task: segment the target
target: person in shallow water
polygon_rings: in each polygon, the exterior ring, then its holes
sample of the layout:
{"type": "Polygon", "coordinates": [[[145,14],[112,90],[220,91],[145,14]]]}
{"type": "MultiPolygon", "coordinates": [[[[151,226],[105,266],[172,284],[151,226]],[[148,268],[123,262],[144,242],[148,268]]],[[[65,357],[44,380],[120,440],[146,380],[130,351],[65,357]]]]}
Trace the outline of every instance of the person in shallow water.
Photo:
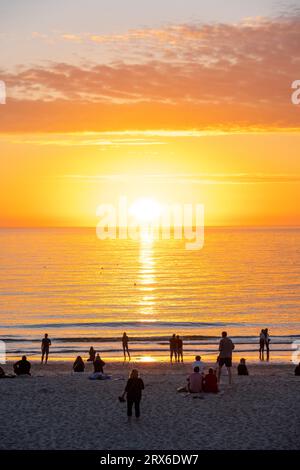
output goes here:
{"type": "Polygon", "coordinates": [[[15,373],[17,376],[24,375],[31,375],[30,373],[31,365],[26,356],[22,356],[22,359],[14,364],[13,368],[15,373]]]}
{"type": "Polygon", "coordinates": [[[128,380],[123,394],[120,399],[124,399],[125,395],[127,399],[127,415],[129,419],[132,417],[132,409],[134,404],[135,410],[135,414],[136,418],[140,418],[140,403],[142,396],[142,390],[144,389],[144,385],[143,380],[139,376],[137,369],[133,369],[128,380]]]}
{"type": "Polygon", "coordinates": [[[124,332],[122,338],[122,343],[124,358],[125,361],[126,359],[126,352],[130,361],[130,359],[131,359],[128,345],[129,341],[129,339],[126,333],[127,332],[124,332]]]}
{"type": "Polygon", "coordinates": [[[173,355],[176,363],[177,361],[177,347],[176,336],[177,335],[173,334],[169,341],[170,347],[170,361],[172,364],[173,360],[173,355]]]}
{"type": "Polygon", "coordinates": [[[259,340],[259,359],[263,361],[264,359],[264,354],[265,340],[265,336],[263,328],[260,333],[259,340]]]}
{"type": "Polygon", "coordinates": [[[176,343],[177,357],[177,361],[180,362],[180,361],[183,362],[183,340],[177,334],[176,339],[176,343]]]}
{"type": "Polygon", "coordinates": [[[82,356],[77,356],[77,357],[73,365],[73,371],[76,372],[84,372],[84,370],[85,366],[83,361],[81,357],[82,356]]]}
{"type": "Polygon", "coordinates": [[[41,347],[42,355],[41,360],[41,364],[43,364],[44,360],[44,356],[45,358],[45,364],[47,364],[49,352],[49,349],[51,345],[51,341],[48,337],[48,336],[47,332],[44,336],[44,337],[42,340],[41,347]]]}
{"type": "Polygon", "coordinates": [[[92,362],[94,363],[96,355],[96,352],[94,348],[93,347],[92,345],[89,350],[89,358],[87,360],[88,362],[92,362]]]}
{"type": "Polygon", "coordinates": [[[270,350],[269,346],[271,339],[270,341],[269,331],[268,333],[268,328],[265,328],[264,332],[265,338],[265,343],[267,355],[267,361],[269,361],[270,357],[270,350]]]}

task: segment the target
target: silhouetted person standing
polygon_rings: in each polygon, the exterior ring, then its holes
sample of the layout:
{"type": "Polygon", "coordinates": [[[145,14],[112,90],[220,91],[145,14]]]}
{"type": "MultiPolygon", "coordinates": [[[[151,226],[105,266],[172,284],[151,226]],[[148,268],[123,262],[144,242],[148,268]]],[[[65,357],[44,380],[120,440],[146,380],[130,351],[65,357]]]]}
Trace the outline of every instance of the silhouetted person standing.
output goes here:
{"type": "Polygon", "coordinates": [[[128,343],[129,345],[129,339],[125,331],[122,338],[122,343],[124,358],[125,361],[126,359],[126,352],[130,361],[130,358],[131,360],[129,349],[128,343]]]}
{"type": "Polygon", "coordinates": [[[29,361],[28,362],[26,356],[22,356],[22,359],[14,364],[13,368],[16,375],[20,376],[21,375],[31,375],[30,373],[31,365],[29,361]]]}
{"type": "Polygon", "coordinates": [[[172,363],[173,359],[173,355],[176,363],[177,361],[177,343],[176,336],[177,335],[173,334],[169,341],[170,345],[170,362],[172,363]]]}
{"type": "Polygon", "coordinates": [[[45,364],[47,364],[49,352],[49,349],[51,345],[51,341],[48,337],[48,336],[47,332],[44,336],[44,337],[42,340],[41,347],[42,355],[41,360],[41,364],[43,364],[44,358],[45,355],[45,364]]]}
{"type": "Polygon", "coordinates": [[[135,415],[138,419],[140,415],[140,403],[142,396],[142,390],[144,389],[144,385],[143,381],[139,376],[138,372],[135,368],[131,373],[126,385],[124,392],[122,396],[123,397],[127,394],[127,415],[129,419],[131,419],[133,404],[135,408],[135,415]]]}
{"type": "Polygon", "coordinates": [[[95,361],[96,353],[95,349],[94,349],[92,345],[89,350],[89,358],[86,360],[89,362],[93,362],[95,361]]]}
{"type": "Polygon", "coordinates": [[[232,366],[232,352],[234,349],[234,345],[231,340],[231,339],[227,337],[227,332],[223,330],[222,334],[222,338],[220,341],[219,345],[218,374],[218,382],[220,381],[221,371],[221,370],[224,364],[226,367],[228,372],[229,384],[231,384],[232,380],[231,368],[232,366]]]}
{"type": "Polygon", "coordinates": [[[300,362],[295,368],[294,372],[295,376],[300,376],[300,362]]]}
{"type": "Polygon", "coordinates": [[[183,362],[183,340],[177,334],[176,338],[176,342],[177,358],[178,362],[183,362]]]}
{"type": "Polygon", "coordinates": [[[259,341],[259,356],[260,360],[264,361],[264,354],[265,340],[265,336],[264,329],[262,329],[260,334],[259,341]]]}
{"type": "Polygon", "coordinates": [[[269,349],[270,337],[268,332],[268,328],[265,328],[264,332],[265,336],[265,343],[267,355],[267,361],[269,361],[270,355],[270,347],[269,349]]]}

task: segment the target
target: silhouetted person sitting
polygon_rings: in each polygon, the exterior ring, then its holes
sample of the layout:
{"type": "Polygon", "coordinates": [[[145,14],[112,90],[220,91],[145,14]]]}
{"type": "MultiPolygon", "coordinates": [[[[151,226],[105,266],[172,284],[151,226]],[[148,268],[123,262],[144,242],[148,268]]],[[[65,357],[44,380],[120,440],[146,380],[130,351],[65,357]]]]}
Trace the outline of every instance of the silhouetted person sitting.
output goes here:
{"type": "Polygon", "coordinates": [[[95,361],[96,353],[95,349],[94,349],[92,345],[89,350],[89,358],[86,360],[89,362],[93,362],[95,361]]]}
{"type": "Polygon", "coordinates": [[[218,384],[217,377],[212,368],[211,369],[210,367],[209,372],[204,378],[203,388],[204,392],[209,393],[218,393],[218,384]]]}
{"type": "Polygon", "coordinates": [[[242,359],[241,357],[240,362],[237,369],[238,369],[238,375],[249,375],[248,370],[246,365],[246,361],[243,357],[242,359]]]}
{"type": "Polygon", "coordinates": [[[300,362],[296,367],[294,372],[295,374],[295,376],[300,376],[300,362]]]}
{"type": "Polygon", "coordinates": [[[94,372],[97,373],[104,373],[103,368],[105,366],[105,362],[101,359],[99,354],[98,353],[94,362],[94,372]]]}
{"type": "Polygon", "coordinates": [[[202,374],[200,374],[200,370],[198,366],[197,365],[194,369],[194,371],[188,378],[188,391],[191,393],[198,393],[202,392],[202,380],[203,382],[202,374]]]}
{"type": "Polygon", "coordinates": [[[138,372],[135,368],[131,373],[126,385],[124,392],[121,398],[124,398],[125,394],[127,394],[127,415],[130,419],[132,415],[132,408],[134,403],[135,409],[135,415],[138,419],[140,415],[140,403],[142,396],[142,390],[144,389],[144,385],[143,381],[139,376],[138,372]]]}
{"type": "Polygon", "coordinates": [[[84,370],[85,366],[83,361],[81,357],[82,356],[77,356],[77,357],[73,365],[73,371],[76,372],[84,372],[84,370]]]}
{"type": "Polygon", "coordinates": [[[14,364],[13,368],[16,375],[20,376],[21,375],[31,375],[30,373],[31,365],[29,361],[28,362],[26,356],[22,356],[22,359],[14,364]]]}
{"type": "Polygon", "coordinates": [[[201,356],[199,355],[198,354],[195,358],[195,360],[192,365],[193,371],[195,367],[199,367],[199,371],[201,375],[202,374],[204,373],[205,363],[201,360],[201,356]]]}

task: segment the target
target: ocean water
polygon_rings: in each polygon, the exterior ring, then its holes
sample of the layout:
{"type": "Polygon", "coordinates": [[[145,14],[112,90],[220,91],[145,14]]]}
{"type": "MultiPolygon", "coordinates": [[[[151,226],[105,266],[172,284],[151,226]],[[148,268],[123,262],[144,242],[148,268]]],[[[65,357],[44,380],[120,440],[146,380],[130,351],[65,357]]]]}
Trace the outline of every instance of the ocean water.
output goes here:
{"type": "Polygon", "coordinates": [[[95,229],[0,229],[0,339],[5,342],[8,358],[14,358],[26,353],[32,360],[40,355],[40,340],[46,331],[52,340],[51,355],[57,359],[74,358],[78,353],[86,357],[91,344],[109,361],[122,358],[121,335],[125,330],[130,338],[130,346],[134,360],[168,360],[168,338],[174,333],[181,335],[184,341],[184,353],[187,358],[199,353],[206,359],[216,359],[218,339],[222,330],[226,330],[236,344],[235,358],[246,357],[250,360],[257,360],[258,335],[262,328],[268,327],[271,335],[271,361],[290,361],[294,341],[300,340],[300,228],[206,228],[204,248],[198,251],[186,251],[184,241],[145,241],[139,242],[114,240],[102,241],[97,239],[95,229]]]}

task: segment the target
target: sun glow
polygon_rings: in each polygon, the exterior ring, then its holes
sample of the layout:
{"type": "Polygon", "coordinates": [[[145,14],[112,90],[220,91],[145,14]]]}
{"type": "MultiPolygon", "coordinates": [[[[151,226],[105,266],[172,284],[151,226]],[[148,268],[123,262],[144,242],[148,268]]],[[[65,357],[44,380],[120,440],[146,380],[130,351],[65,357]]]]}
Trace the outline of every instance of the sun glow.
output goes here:
{"type": "Polygon", "coordinates": [[[151,356],[143,356],[139,358],[138,362],[149,363],[156,362],[155,358],[154,358],[151,356]]]}
{"type": "Polygon", "coordinates": [[[158,219],[161,213],[161,206],[155,199],[151,198],[139,198],[133,202],[129,209],[129,213],[134,217],[138,223],[143,224],[148,224],[158,219]]]}

